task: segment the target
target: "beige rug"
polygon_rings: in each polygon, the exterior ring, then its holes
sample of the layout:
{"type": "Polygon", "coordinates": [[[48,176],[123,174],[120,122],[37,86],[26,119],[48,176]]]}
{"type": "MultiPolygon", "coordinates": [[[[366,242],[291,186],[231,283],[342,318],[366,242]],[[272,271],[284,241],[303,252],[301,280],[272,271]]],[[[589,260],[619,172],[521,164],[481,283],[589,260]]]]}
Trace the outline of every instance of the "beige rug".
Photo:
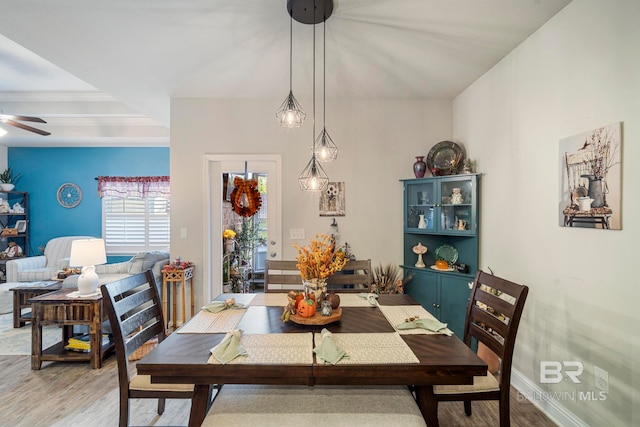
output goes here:
{"type": "MultiPolygon", "coordinates": [[[[31,342],[32,330],[30,322],[21,328],[13,328],[13,315],[11,313],[0,315],[0,355],[31,355],[31,342]]],[[[61,340],[61,329],[56,326],[47,326],[43,328],[43,348],[47,348],[61,340]]]]}

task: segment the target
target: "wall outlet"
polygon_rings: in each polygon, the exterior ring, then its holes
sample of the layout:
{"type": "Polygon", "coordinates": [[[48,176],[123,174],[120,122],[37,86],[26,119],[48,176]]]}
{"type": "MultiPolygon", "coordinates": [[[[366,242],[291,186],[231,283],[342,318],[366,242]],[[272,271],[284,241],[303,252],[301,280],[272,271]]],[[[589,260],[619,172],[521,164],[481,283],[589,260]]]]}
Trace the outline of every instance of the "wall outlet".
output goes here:
{"type": "Polygon", "coordinates": [[[180,238],[185,239],[187,238],[187,229],[186,227],[182,227],[181,229],[180,227],[180,238]]]}
{"type": "Polygon", "coordinates": [[[301,240],[305,238],[305,230],[303,229],[292,229],[294,228],[290,229],[290,239],[293,240],[301,240]]]}
{"type": "Polygon", "coordinates": [[[608,372],[594,365],[595,387],[598,389],[607,393],[609,392],[608,379],[608,372]]]}

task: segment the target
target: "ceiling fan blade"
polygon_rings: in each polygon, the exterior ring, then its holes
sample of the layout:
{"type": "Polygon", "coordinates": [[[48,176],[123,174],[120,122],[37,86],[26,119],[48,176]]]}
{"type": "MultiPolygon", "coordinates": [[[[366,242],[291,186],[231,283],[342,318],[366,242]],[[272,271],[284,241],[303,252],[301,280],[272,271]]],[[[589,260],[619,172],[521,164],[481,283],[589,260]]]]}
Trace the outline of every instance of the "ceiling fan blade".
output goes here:
{"type": "Polygon", "coordinates": [[[42,119],[37,117],[24,116],[18,115],[12,115],[2,114],[3,117],[7,120],[12,120],[27,121],[34,122],[45,123],[47,122],[42,119]]]}
{"type": "Polygon", "coordinates": [[[19,128],[39,134],[45,136],[50,135],[50,132],[48,132],[26,125],[6,118],[5,123],[19,128]]]}

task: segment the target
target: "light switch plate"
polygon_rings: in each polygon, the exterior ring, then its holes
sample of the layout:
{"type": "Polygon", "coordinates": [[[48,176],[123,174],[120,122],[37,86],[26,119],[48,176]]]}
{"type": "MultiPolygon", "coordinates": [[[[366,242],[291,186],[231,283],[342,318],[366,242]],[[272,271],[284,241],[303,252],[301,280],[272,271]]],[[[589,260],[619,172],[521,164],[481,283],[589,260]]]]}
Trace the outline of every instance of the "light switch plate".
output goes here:
{"type": "Polygon", "coordinates": [[[305,230],[300,228],[295,228],[290,229],[290,239],[293,240],[301,240],[305,238],[305,230]]]}

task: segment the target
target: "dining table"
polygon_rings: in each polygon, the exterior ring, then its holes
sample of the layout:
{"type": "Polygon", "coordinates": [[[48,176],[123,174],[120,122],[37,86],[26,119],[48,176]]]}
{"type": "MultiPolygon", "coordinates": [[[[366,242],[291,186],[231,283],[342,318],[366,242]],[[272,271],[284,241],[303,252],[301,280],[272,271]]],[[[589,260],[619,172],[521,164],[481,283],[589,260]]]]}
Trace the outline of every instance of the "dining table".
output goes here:
{"type": "Polygon", "coordinates": [[[341,314],[339,319],[325,325],[308,325],[292,321],[284,322],[281,318],[287,299],[287,293],[257,293],[253,294],[221,294],[214,299],[219,303],[233,298],[234,308],[213,313],[203,308],[136,364],[138,374],[150,375],[152,383],[183,383],[195,385],[188,426],[200,426],[209,410],[209,390],[214,385],[235,384],[302,385],[312,386],[317,385],[407,385],[414,391],[419,408],[429,427],[438,426],[437,404],[433,398],[433,385],[473,384],[473,376],[487,376],[487,364],[455,335],[421,329],[398,329],[398,325],[417,316],[428,319],[431,315],[408,294],[339,294],[341,314]],[[242,331],[242,343],[247,354],[221,364],[211,355],[211,349],[220,344],[230,331],[242,331]],[[325,362],[312,351],[318,345],[323,328],[329,331],[348,356],[334,364],[325,362]]]}

